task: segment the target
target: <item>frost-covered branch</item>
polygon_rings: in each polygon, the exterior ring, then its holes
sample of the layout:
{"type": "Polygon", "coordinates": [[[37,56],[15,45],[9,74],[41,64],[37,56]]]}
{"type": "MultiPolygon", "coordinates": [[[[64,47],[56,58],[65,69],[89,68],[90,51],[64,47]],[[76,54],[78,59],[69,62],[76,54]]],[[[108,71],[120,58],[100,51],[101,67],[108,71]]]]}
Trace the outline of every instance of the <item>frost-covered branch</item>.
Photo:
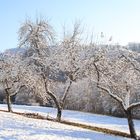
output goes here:
{"type": "Polygon", "coordinates": [[[130,110],[136,107],[139,107],[140,106],[140,102],[135,102],[137,103],[133,103],[126,109],[129,110],[130,110]]]}

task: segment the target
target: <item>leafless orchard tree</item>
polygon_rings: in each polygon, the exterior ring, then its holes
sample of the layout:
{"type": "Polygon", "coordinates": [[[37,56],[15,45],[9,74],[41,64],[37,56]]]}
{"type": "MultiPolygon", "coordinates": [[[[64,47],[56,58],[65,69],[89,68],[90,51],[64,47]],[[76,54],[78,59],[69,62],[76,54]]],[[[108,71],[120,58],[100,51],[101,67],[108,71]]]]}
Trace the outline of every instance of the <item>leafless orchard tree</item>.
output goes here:
{"type": "Polygon", "coordinates": [[[11,96],[15,95],[20,89],[22,86],[19,81],[20,81],[19,78],[18,67],[16,67],[17,62],[18,64],[19,59],[15,57],[12,57],[8,56],[10,57],[3,55],[1,55],[0,62],[0,83],[6,94],[6,97],[8,109],[9,112],[12,112],[11,101],[11,96]]]}
{"type": "Polygon", "coordinates": [[[132,117],[132,109],[137,107],[140,106],[140,99],[136,99],[131,97],[135,97],[135,93],[136,95],[140,88],[140,71],[139,69],[140,65],[138,61],[135,59],[137,58],[139,54],[133,53],[128,51],[124,51],[123,53],[118,54],[118,55],[115,59],[115,55],[113,59],[110,55],[104,55],[104,56],[101,61],[99,61],[95,63],[94,64],[97,74],[97,84],[98,88],[102,90],[106,93],[107,93],[120,104],[124,111],[128,120],[128,123],[131,137],[137,139],[138,139],[135,129],[132,117]]]}
{"type": "MultiPolygon", "coordinates": [[[[79,63],[77,54],[76,50],[79,46],[78,47],[79,43],[78,37],[79,33],[79,24],[75,24],[74,27],[73,34],[68,37],[64,36],[64,38],[53,53],[49,51],[52,48],[48,48],[53,44],[50,43],[54,41],[54,32],[52,28],[48,23],[47,21],[40,19],[42,20],[36,20],[36,22],[31,22],[33,21],[28,20],[20,27],[19,32],[19,42],[20,42],[19,46],[21,47],[25,47],[28,49],[27,54],[28,52],[28,57],[24,59],[25,64],[26,62],[26,67],[28,66],[41,77],[41,80],[43,80],[45,92],[45,94],[48,94],[53,100],[54,101],[57,108],[57,120],[59,121],[61,120],[62,110],[64,106],[65,101],[71,85],[73,80],[74,81],[75,81],[77,73],[79,69],[77,63],[79,63]],[[56,75],[54,74],[59,72],[60,71],[66,72],[67,77],[69,81],[69,84],[66,89],[61,100],[62,101],[59,101],[55,94],[49,89],[49,84],[52,84],[52,80],[50,80],[48,76],[52,75],[50,74],[56,75]],[[48,71],[53,72],[48,75],[48,71]]],[[[35,78],[31,78],[29,79],[33,79],[35,78]]]]}
{"type": "MultiPolygon", "coordinates": [[[[34,88],[37,85],[35,84],[38,77],[34,76],[33,77],[33,72],[34,72],[40,76],[43,81],[45,89],[45,93],[41,93],[44,94],[48,94],[52,98],[55,103],[59,114],[60,107],[56,97],[53,93],[49,91],[48,86],[48,75],[46,75],[48,66],[49,66],[49,51],[48,47],[53,40],[54,39],[54,35],[52,27],[48,24],[48,22],[42,19],[43,20],[38,20],[37,18],[36,22],[32,22],[31,20],[28,20],[24,23],[21,26],[19,30],[19,42],[20,42],[19,46],[21,47],[25,47],[29,50],[27,52],[28,58],[27,56],[24,60],[25,67],[29,67],[29,65],[31,69],[26,71],[26,69],[24,69],[25,71],[24,76],[26,72],[27,76],[28,75],[26,79],[26,85],[29,85],[34,88]],[[32,52],[31,54],[29,53],[32,52]]],[[[59,117],[57,114],[57,118],[59,121],[59,117]]]]}

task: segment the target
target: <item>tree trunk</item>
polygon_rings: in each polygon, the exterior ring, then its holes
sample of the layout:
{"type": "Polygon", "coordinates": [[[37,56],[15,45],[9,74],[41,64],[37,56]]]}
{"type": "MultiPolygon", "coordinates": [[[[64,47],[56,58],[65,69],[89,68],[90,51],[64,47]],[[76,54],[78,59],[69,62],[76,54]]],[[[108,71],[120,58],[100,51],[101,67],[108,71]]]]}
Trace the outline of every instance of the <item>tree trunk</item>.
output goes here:
{"type": "Polygon", "coordinates": [[[57,121],[59,121],[60,123],[62,114],[62,109],[58,101],[57,100],[57,99],[53,93],[49,91],[47,91],[47,94],[50,95],[50,96],[53,100],[57,108],[57,121]]]}
{"type": "Polygon", "coordinates": [[[61,122],[59,121],[61,121],[62,112],[62,108],[59,102],[56,97],[53,93],[49,91],[47,85],[48,87],[47,82],[44,75],[42,75],[43,81],[44,79],[44,84],[46,92],[52,99],[54,102],[57,108],[57,121],[61,122]]]}
{"type": "Polygon", "coordinates": [[[57,108],[57,121],[60,122],[61,121],[62,113],[62,109],[61,108],[57,108]]]}
{"type": "Polygon", "coordinates": [[[57,98],[53,93],[48,90],[48,86],[47,81],[44,74],[41,75],[44,81],[44,84],[46,92],[52,99],[54,102],[57,108],[57,121],[61,122],[59,121],[61,121],[62,112],[62,108],[60,103],[57,99],[57,98]]]}
{"type": "Polygon", "coordinates": [[[132,117],[131,110],[127,110],[126,113],[128,121],[129,129],[131,137],[132,138],[138,139],[137,138],[136,131],[135,130],[134,123],[132,117]]]}
{"type": "Polygon", "coordinates": [[[57,108],[57,121],[61,122],[59,121],[61,121],[62,111],[61,105],[59,103],[57,99],[53,93],[49,91],[47,91],[47,94],[50,95],[50,96],[53,100],[54,101],[57,108]]]}
{"type": "Polygon", "coordinates": [[[7,102],[8,112],[12,112],[11,101],[10,95],[8,91],[8,89],[5,90],[6,94],[6,98],[7,102]]]}

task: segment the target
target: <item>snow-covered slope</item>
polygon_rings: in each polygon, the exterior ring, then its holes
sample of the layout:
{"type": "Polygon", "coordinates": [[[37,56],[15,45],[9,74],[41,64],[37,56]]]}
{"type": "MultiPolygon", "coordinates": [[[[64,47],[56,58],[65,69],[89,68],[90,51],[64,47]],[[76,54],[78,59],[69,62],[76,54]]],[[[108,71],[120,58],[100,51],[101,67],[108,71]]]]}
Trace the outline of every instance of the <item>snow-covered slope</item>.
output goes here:
{"type": "MultiPolygon", "coordinates": [[[[129,133],[128,125],[127,121],[128,120],[124,118],[110,117],[112,116],[100,115],[94,114],[81,112],[77,111],[64,110],[62,115],[62,119],[75,122],[79,122],[79,123],[91,125],[109,129],[116,130],[129,133]]],[[[50,115],[48,116],[55,117],[56,117],[56,109],[47,107],[33,106],[14,105],[13,105],[13,111],[22,112],[30,112],[39,113],[45,116],[50,115]]],[[[140,120],[134,120],[134,121],[136,128],[137,133],[140,135],[140,120]]],[[[0,104],[0,109],[7,110],[7,106],[3,104],[0,104]]]]}
{"type": "Polygon", "coordinates": [[[103,140],[117,140],[128,139],[126,138],[119,137],[107,135],[102,133],[90,131],[89,130],[83,129],[76,127],[65,125],[55,122],[45,121],[47,120],[39,120],[28,118],[10,113],[0,112],[0,140],[100,140],[98,139],[103,140]]]}
{"type": "MultiPolygon", "coordinates": [[[[79,128],[65,125],[44,120],[37,120],[29,118],[27,118],[9,113],[0,112],[0,140],[6,139],[6,140],[10,138],[23,140],[21,139],[46,140],[53,140],[51,139],[58,140],[64,140],[71,139],[76,140],[74,139],[81,140],[96,140],[101,139],[99,140],[120,139],[127,139],[125,138],[112,136],[79,128]]],[[[127,123],[126,119],[117,118],[115,117],[111,117],[93,114],[88,113],[84,113],[76,111],[69,111],[65,110],[63,114],[63,118],[61,119],[65,119],[70,121],[74,121],[91,125],[103,127],[126,132],[130,132],[128,130],[127,123]]],[[[48,115],[55,116],[55,114],[56,110],[51,108],[32,106],[28,106],[14,105],[13,108],[14,111],[23,112],[37,112],[43,115],[48,115]]],[[[137,133],[139,133],[140,135],[140,121],[136,120],[135,121],[137,128],[137,133]]],[[[6,110],[7,109],[6,105],[0,104],[0,109],[6,110]]]]}

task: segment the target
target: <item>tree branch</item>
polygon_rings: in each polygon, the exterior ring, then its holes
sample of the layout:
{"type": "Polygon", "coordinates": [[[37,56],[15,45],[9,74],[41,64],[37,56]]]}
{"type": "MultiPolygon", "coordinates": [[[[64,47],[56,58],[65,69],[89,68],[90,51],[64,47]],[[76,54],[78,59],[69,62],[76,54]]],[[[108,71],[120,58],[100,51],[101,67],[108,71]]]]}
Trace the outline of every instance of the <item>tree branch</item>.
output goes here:
{"type": "Polygon", "coordinates": [[[133,103],[126,109],[129,110],[130,110],[136,107],[140,106],[140,102],[136,102],[138,103],[133,103]]]}
{"type": "Polygon", "coordinates": [[[100,82],[100,73],[98,68],[95,62],[94,64],[97,74],[97,87],[106,92],[114,99],[118,102],[120,103],[124,110],[126,110],[126,107],[124,103],[123,104],[123,100],[116,95],[115,95],[108,89],[100,85],[99,80],[100,82]]]}
{"type": "Polygon", "coordinates": [[[61,102],[62,105],[61,105],[63,109],[65,102],[67,96],[72,83],[71,79],[70,82],[68,86],[66,87],[65,91],[61,100],[62,104],[61,102]]]}

